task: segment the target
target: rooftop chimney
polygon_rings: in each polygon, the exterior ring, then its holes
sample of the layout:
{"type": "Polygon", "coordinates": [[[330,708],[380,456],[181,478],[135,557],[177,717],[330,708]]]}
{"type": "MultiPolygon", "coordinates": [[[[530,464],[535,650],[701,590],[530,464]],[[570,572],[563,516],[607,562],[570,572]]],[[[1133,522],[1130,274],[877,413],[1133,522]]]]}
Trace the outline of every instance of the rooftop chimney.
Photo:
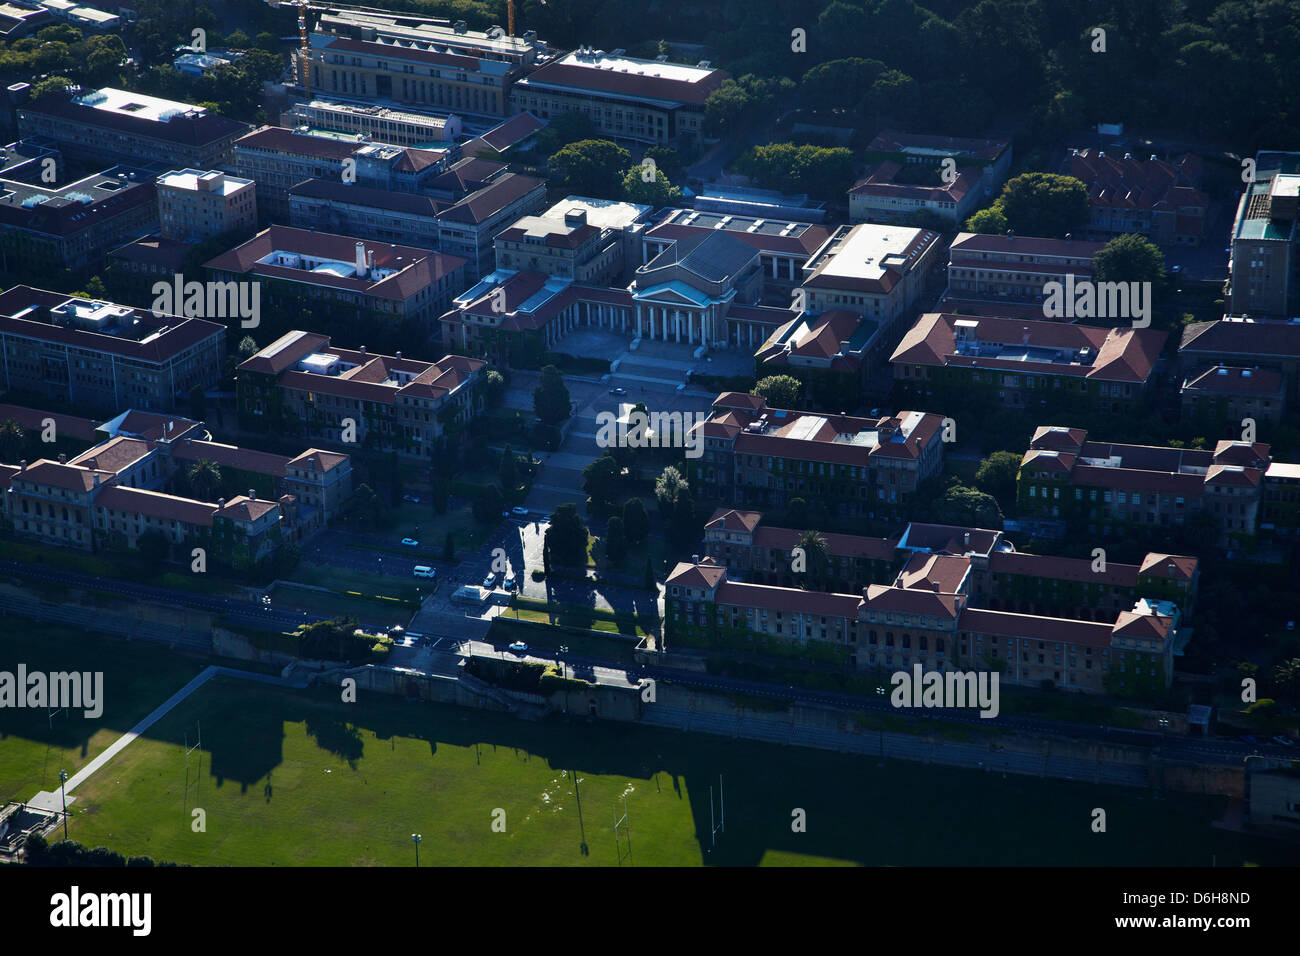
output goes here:
{"type": "Polygon", "coordinates": [[[66,464],[67,458],[66,453],[59,453],[59,464],[66,464]]]}
{"type": "Polygon", "coordinates": [[[248,498],[251,500],[256,500],[256,496],[255,489],[250,488],[248,494],[248,498]]]}
{"type": "Polygon", "coordinates": [[[696,565],[700,563],[700,554],[692,554],[692,563],[696,565]]]}
{"type": "Polygon", "coordinates": [[[367,257],[364,242],[358,241],[355,245],[356,254],[355,261],[355,273],[357,277],[364,277],[367,272],[367,257]]]}
{"type": "Polygon", "coordinates": [[[223,498],[219,498],[218,503],[219,509],[224,509],[225,504],[227,499],[223,498]]]}
{"type": "Polygon", "coordinates": [[[1168,572],[1171,577],[1175,576],[1176,568],[1175,563],[1171,562],[1168,565],[1168,572]]]}
{"type": "Polygon", "coordinates": [[[1028,345],[1030,341],[1030,330],[1028,326],[1022,327],[1022,345],[1028,345]]]}
{"type": "Polygon", "coordinates": [[[965,531],[963,537],[964,543],[964,547],[969,551],[970,545],[970,534],[968,530],[966,533],[965,531]]]}

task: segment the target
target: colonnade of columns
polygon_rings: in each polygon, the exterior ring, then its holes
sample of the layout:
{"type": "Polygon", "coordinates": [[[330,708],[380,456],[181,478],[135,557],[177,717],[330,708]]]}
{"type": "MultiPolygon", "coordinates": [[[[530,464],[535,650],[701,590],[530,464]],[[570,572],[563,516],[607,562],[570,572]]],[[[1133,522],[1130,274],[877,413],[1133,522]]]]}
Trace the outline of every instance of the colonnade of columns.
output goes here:
{"type": "Polygon", "coordinates": [[[706,325],[707,313],[698,310],[682,309],[637,302],[637,337],[691,344],[711,344],[713,337],[706,325]]]}

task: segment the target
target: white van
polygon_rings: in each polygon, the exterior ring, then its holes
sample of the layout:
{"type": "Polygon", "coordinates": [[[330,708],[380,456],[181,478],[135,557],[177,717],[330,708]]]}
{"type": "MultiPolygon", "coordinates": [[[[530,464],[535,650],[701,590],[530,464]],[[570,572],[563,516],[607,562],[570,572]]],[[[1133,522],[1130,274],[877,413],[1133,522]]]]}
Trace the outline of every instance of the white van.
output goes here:
{"type": "Polygon", "coordinates": [[[435,577],[436,573],[434,568],[427,566],[415,566],[413,570],[413,576],[419,578],[426,578],[431,579],[435,577]]]}

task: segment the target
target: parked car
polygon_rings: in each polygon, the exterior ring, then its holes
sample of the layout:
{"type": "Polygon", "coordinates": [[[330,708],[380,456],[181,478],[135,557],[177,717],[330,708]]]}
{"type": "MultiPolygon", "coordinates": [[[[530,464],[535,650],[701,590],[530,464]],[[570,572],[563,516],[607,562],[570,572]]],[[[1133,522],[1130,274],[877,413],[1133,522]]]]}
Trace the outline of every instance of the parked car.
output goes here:
{"type": "Polygon", "coordinates": [[[421,500],[418,496],[407,494],[403,495],[403,500],[407,502],[415,504],[419,504],[421,500]]]}
{"type": "Polygon", "coordinates": [[[529,509],[521,506],[516,506],[511,509],[510,514],[515,517],[527,518],[530,514],[529,509]]]}
{"type": "Polygon", "coordinates": [[[1284,736],[1276,735],[1271,738],[1272,742],[1281,746],[1288,747],[1295,746],[1295,742],[1284,736]]]}
{"type": "Polygon", "coordinates": [[[496,571],[490,571],[486,576],[481,587],[490,590],[495,587],[498,575],[496,571]]]}
{"type": "Polygon", "coordinates": [[[614,387],[609,390],[609,394],[613,396],[625,396],[628,394],[626,388],[620,387],[614,387]]]}
{"type": "Polygon", "coordinates": [[[515,591],[518,585],[518,579],[517,575],[512,573],[505,578],[502,585],[506,591],[515,591]]]}
{"type": "Polygon", "coordinates": [[[416,565],[413,570],[413,577],[432,579],[436,576],[436,572],[434,568],[428,566],[416,565]]]}
{"type": "Polygon", "coordinates": [[[408,537],[401,540],[401,545],[408,547],[415,548],[419,547],[420,542],[418,540],[408,537]]]}
{"type": "Polygon", "coordinates": [[[515,641],[510,644],[509,648],[512,652],[521,653],[527,652],[528,646],[524,641],[515,641]]]}

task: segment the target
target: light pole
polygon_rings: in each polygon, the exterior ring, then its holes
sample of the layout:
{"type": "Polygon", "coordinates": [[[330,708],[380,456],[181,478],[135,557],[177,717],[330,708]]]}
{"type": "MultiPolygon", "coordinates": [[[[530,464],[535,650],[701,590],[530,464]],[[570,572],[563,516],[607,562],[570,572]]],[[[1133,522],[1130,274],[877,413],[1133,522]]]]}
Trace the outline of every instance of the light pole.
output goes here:
{"type": "Polygon", "coordinates": [[[416,866],[418,869],[418,856],[419,846],[422,841],[422,835],[418,833],[413,833],[411,836],[415,849],[416,866]]]}
{"type": "Polygon", "coordinates": [[[63,820],[65,835],[65,842],[68,838],[67,827],[66,798],[66,781],[68,777],[66,770],[59,770],[59,776],[61,783],[61,791],[63,814],[63,820]]]}
{"type": "MultiPolygon", "coordinates": [[[[565,700],[565,714],[568,715],[568,695],[567,672],[567,666],[562,659],[559,662],[561,669],[561,675],[564,682],[565,700]]],[[[568,653],[568,649],[567,645],[560,645],[559,650],[562,655],[568,653]]]]}

